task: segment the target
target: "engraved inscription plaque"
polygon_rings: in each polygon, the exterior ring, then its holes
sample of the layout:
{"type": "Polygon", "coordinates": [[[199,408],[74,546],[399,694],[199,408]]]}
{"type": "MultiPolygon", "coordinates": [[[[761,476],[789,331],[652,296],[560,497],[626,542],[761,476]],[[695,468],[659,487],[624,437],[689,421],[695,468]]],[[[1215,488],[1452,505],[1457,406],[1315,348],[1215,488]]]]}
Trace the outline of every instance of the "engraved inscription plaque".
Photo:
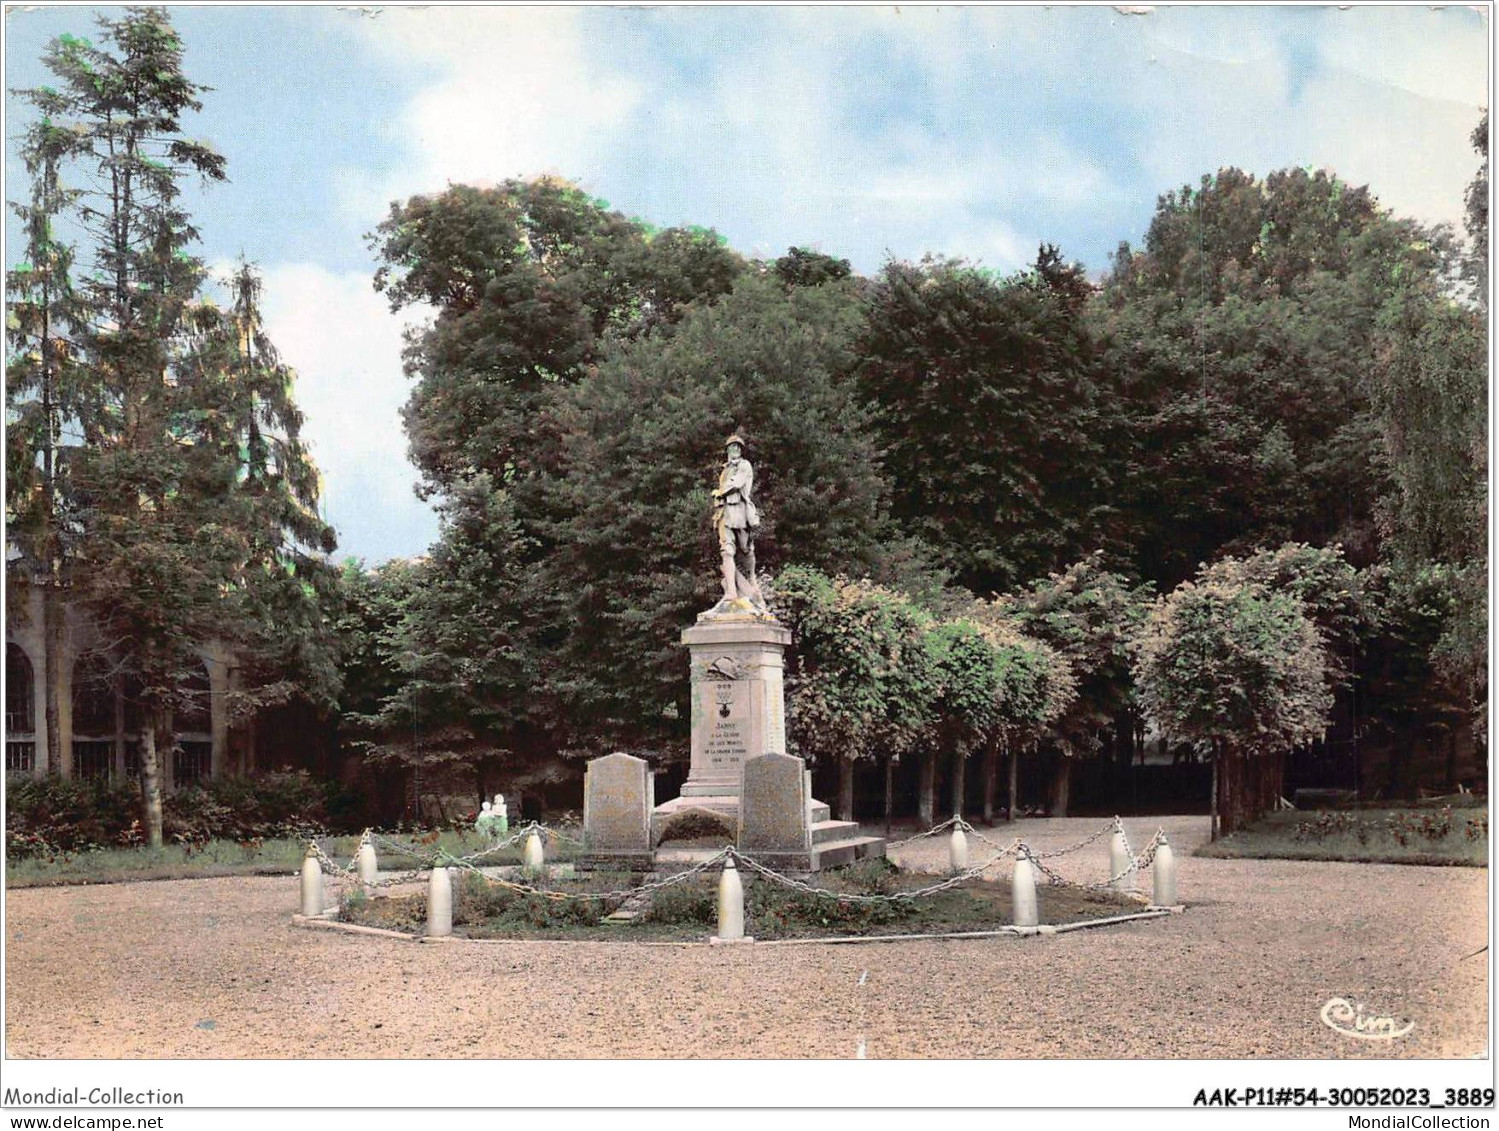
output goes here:
{"type": "Polygon", "coordinates": [[[743,763],[768,752],[784,752],[784,709],[782,703],[782,655],[790,634],[776,622],[758,618],[750,623],[700,624],[684,632],[683,640],[691,650],[691,764],[681,797],[738,798],[743,763]]]}
{"type": "Polygon", "coordinates": [[[741,764],[749,755],[751,721],[749,685],[741,681],[710,681],[699,684],[707,724],[703,738],[704,747],[702,764],[712,776],[737,777],[741,764]]]}

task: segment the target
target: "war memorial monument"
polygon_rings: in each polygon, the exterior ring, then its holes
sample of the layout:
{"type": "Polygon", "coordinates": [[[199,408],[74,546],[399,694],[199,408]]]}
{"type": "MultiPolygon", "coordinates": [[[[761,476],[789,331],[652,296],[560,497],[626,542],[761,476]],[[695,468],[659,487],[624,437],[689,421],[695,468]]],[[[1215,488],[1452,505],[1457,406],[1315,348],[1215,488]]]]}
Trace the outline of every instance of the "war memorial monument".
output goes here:
{"type": "Polygon", "coordinates": [[[737,434],[727,440],[727,458],[714,491],[713,521],[720,552],[723,597],[680,636],[690,653],[691,691],[690,771],[678,797],[656,806],[652,773],[644,760],[618,753],[589,762],[585,782],[584,823],[590,861],[645,866],[657,863],[658,848],[674,822],[702,812],[733,828],[736,847],[772,866],[808,872],[884,854],[884,839],[862,835],[856,822],[832,820],[829,806],[813,798],[804,759],[787,754],[783,672],[790,632],[766,606],[756,576],[754,541],[761,520],[753,498],[754,467],[743,457],[744,441],[737,434]]]}

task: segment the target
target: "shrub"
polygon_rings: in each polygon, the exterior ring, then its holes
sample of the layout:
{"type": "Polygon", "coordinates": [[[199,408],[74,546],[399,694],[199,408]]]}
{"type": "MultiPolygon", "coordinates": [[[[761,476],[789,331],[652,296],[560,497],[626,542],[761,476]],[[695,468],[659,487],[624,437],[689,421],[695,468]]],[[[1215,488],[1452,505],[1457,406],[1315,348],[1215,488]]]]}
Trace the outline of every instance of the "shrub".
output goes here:
{"type": "Polygon", "coordinates": [[[554,899],[540,894],[517,890],[489,882],[481,875],[465,871],[455,887],[453,917],[454,925],[481,926],[490,921],[498,925],[527,925],[537,929],[596,925],[606,912],[603,901],[595,898],[554,899]]]}
{"type": "Polygon", "coordinates": [[[717,904],[715,888],[704,883],[689,881],[655,891],[652,895],[649,909],[644,918],[650,922],[669,924],[685,924],[715,927],[717,923],[717,904]]]}
{"type": "Polygon", "coordinates": [[[660,839],[660,843],[672,841],[711,840],[717,843],[732,843],[736,837],[735,829],[727,818],[704,810],[691,810],[665,822],[660,839]]]}
{"type": "Polygon", "coordinates": [[[473,924],[503,915],[513,906],[519,894],[511,889],[486,882],[483,876],[466,870],[459,879],[454,892],[453,919],[455,925],[473,924]]]}
{"type": "MultiPolygon", "coordinates": [[[[193,848],[215,839],[230,839],[254,847],[266,839],[298,835],[311,831],[359,831],[330,820],[332,811],[350,812],[345,791],[336,785],[319,782],[304,771],[281,771],[252,778],[224,777],[166,795],[163,799],[163,831],[167,840],[193,848]]],[[[51,856],[107,846],[136,846],[143,842],[139,787],[135,784],[47,777],[10,779],[7,783],[7,851],[12,857],[51,856]]]]}
{"type": "Polygon", "coordinates": [[[107,782],[47,777],[36,779],[13,779],[7,782],[7,852],[14,857],[39,856],[48,857],[126,842],[131,825],[139,817],[139,792],[131,786],[111,787],[107,782]]]}
{"type": "Polygon", "coordinates": [[[750,885],[746,893],[746,928],[752,935],[757,931],[766,934],[796,933],[798,929],[821,927],[859,932],[874,926],[894,923],[906,918],[913,912],[910,905],[899,902],[848,900],[829,895],[811,894],[765,882],[750,885]]]}

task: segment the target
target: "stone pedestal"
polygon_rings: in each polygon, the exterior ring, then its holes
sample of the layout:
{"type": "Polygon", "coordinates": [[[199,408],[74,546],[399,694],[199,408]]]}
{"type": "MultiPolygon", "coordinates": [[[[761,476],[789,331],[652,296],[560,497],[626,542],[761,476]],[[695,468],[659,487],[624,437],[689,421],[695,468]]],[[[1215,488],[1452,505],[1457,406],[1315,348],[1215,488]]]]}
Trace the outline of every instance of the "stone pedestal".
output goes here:
{"type": "Polygon", "coordinates": [[[771,617],[745,616],[706,619],[681,634],[691,653],[692,729],[690,770],[681,792],[684,797],[738,796],[743,762],[765,753],[786,753],[783,680],[784,650],[790,639],[790,631],[771,617]]]}
{"type": "Polygon", "coordinates": [[[857,823],[831,820],[828,806],[812,798],[810,779],[800,758],[787,757],[782,657],[791,635],[773,616],[752,611],[748,603],[723,603],[681,634],[691,653],[691,757],[688,777],[678,798],[656,807],[650,815],[651,844],[662,860],[661,834],[671,821],[697,810],[715,814],[734,830],[739,848],[752,856],[763,855],[778,868],[812,872],[883,852],[884,840],[860,835],[857,823]],[[747,789],[757,792],[749,813],[743,812],[741,792],[747,789]],[[746,763],[776,754],[758,765],[746,778],[746,763]]]}
{"type": "Polygon", "coordinates": [[[670,819],[696,809],[722,816],[731,827],[737,826],[743,762],[761,754],[786,752],[783,676],[784,650],[790,640],[790,631],[769,615],[750,612],[733,612],[726,614],[706,613],[681,635],[691,654],[691,741],[689,774],[678,798],[654,809],[651,824],[653,841],[657,840],[670,819]]]}

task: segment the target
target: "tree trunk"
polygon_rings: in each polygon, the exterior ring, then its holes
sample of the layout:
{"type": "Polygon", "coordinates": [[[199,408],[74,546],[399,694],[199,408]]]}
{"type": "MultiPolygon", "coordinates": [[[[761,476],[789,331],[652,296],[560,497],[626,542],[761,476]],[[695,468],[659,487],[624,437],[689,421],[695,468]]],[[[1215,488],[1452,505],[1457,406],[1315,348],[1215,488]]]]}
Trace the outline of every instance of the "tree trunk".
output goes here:
{"type": "Polygon", "coordinates": [[[124,695],[121,689],[116,685],[112,685],[114,708],[113,774],[116,781],[123,782],[127,779],[126,760],[126,721],[124,695]]]}
{"type": "Polygon", "coordinates": [[[1414,724],[1396,729],[1394,743],[1391,748],[1386,780],[1383,791],[1383,797],[1393,800],[1400,795],[1405,775],[1406,765],[1417,742],[1418,727],[1414,724]]]}
{"type": "Polygon", "coordinates": [[[1121,711],[1114,719],[1114,761],[1122,768],[1127,769],[1133,764],[1134,750],[1134,724],[1132,715],[1127,711],[1121,711]]]}
{"type": "Polygon", "coordinates": [[[838,812],[840,820],[853,821],[854,795],[855,762],[852,757],[845,756],[839,760],[838,812]]]}
{"type": "MultiPolygon", "coordinates": [[[[41,546],[46,560],[47,580],[43,588],[44,704],[44,725],[48,764],[44,772],[59,774],[66,779],[72,776],[71,748],[63,751],[60,723],[61,670],[64,642],[64,614],[62,602],[62,557],[58,526],[57,491],[57,420],[55,387],[56,351],[51,335],[51,287],[49,282],[44,288],[41,307],[41,396],[44,434],[41,449],[43,468],[42,480],[44,529],[41,546]]],[[[48,267],[37,266],[49,280],[52,260],[50,249],[40,249],[48,256],[48,267]]],[[[50,180],[56,177],[55,159],[50,159],[46,174],[50,180]]]]}
{"type": "Polygon", "coordinates": [[[1007,820],[1013,822],[1016,818],[1018,807],[1017,801],[1018,795],[1018,772],[1019,746],[1012,748],[1009,756],[1008,777],[1007,820]]]}
{"type": "Polygon", "coordinates": [[[983,788],[982,797],[982,817],[985,823],[992,827],[994,823],[994,807],[996,788],[998,752],[998,741],[991,741],[985,745],[981,768],[983,788]]]}
{"type": "Polygon", "coordinates": [[[955,747],[952,754],[951,788],[952,792],[952,817],[962,818],[965,795],[966,776],[965,772],[967,759],[964,751],[959,747],[955,747]]]}
{"type": "Polygon", "coordinates": [[[894,785],[893,780],[893,757],[887,755],[885,759],[884,794],[884,815],[885,833],[888,839],[891,833],[894,785]]]}
{"type": "Polygon", "coordinates": [[[1218,837],[1218,798],[1220,750],[1215,746],[1212,755],[1211,795],[1210,800],[1210,840],[1216,841],[1218,837]]]}
{"type": "Polygon", "coordinates": [[[161,779],[157,747],[158,713],[154,710],[147,710],[141,737],[140,776],[148,846],[153,849],[160,849],[163,845],[163,825],[161,779]]]}
{"type": "Polygon", "coordinates": [[[1453,728],[1448,730],[1445,773],[1445,788],[1448,793],[1455,792],[1457,785],[1457,776],[1458,758],[1456,730],[1453,728]]]}
{"type": "Polygon", "coordinates": [[[935,799],[936,753],[929,748],[922,752],[920,766],[918,798],[918,820],[925,829],[935,824],[935,799]]]}
{"type": "Polygon", "coordinates": [[[1053,778],[1052,799],[1052,817],[1066,817],[1070,798],[1070,784],[1072,759],[1062,754],[1058,754],[1053,778]]]}
{"type": "Polygon", "coordinates": [[[61,664],[64,647],[64,620],[61,589],[49,582],[42,591],[44,643],[44,721],[48,761],[47,772],[70,778],[73,771],[71,749],[64,750],[61,738],[60,716],[61,664]]]}

